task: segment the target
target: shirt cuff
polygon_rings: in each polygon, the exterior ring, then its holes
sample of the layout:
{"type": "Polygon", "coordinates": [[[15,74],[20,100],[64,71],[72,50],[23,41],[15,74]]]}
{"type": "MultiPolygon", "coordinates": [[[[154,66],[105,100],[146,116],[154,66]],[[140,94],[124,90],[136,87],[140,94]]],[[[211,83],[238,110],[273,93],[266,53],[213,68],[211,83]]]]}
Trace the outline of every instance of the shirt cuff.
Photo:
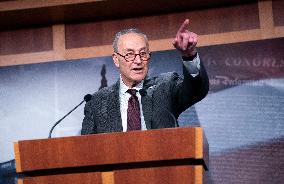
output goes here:
{"type": "Polygon", "coordinates": [[[191,60],[184,60],[187,58],[183,58],[183,65],[184,65],[186,69],[192,77],[195,77],[199,75],[200,65],[200,59],[198,53],[197,53],[196,57],[195,57],[191,60]]]}

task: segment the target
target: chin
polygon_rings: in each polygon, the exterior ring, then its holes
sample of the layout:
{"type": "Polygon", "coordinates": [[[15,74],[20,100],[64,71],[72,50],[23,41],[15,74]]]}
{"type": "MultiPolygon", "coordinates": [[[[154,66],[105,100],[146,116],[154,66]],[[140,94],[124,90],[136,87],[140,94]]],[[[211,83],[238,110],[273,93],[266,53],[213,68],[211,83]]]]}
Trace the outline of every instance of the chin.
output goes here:
{"type": "Polygon", "coordinates": [[[146,75],[142,74],[144,75],[134,76],[133,79],[134,81],[139,82],[140,82],[145,79],[146,75]]]}

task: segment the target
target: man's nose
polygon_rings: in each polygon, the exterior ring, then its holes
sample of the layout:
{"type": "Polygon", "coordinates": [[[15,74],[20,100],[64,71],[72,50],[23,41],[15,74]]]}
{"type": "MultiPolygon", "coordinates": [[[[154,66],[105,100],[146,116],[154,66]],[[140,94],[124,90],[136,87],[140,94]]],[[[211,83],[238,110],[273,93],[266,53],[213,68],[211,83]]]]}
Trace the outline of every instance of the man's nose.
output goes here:
{"type": "Polygon", "coordinates": [[[143,63],[142,62],[142,60],[139,54],[136,54],[133,62],[137,64],[143,63]]]}

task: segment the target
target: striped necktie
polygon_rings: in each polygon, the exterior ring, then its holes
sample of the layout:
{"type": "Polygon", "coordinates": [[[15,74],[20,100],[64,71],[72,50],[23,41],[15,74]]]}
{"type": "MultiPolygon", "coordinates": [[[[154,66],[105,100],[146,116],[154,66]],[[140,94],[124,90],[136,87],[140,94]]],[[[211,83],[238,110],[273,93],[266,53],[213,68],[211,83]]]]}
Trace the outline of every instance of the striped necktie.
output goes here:
{"type": "Polygon", "coordinates": [[[131,96],[128,101],[127,118],[127,131],[136,130],[141,130],[141,125],[140,110],[139,101],[137,96],[136,95],[137,90],[135,89],[128,89],[127,91],[131,96]]]}

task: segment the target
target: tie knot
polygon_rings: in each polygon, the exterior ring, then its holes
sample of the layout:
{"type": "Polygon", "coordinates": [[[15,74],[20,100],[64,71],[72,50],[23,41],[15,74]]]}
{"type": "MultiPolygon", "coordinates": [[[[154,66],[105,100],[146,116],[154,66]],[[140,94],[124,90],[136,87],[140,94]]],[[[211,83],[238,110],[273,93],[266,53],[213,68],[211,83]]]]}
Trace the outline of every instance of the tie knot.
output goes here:
{"type": "Polygon", "coordinates": [[[136,94],[137,90],[135,89],[128,89],[127,92],[132,96],[136,96],[136,94]]]}

